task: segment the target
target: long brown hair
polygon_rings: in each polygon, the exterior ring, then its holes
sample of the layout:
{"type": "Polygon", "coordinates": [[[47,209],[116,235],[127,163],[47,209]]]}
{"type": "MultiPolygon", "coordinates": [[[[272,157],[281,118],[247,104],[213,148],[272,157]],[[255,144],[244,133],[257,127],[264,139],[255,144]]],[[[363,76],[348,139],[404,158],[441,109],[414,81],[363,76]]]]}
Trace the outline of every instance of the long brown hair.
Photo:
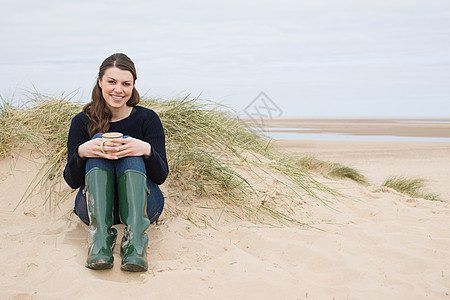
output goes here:
{"type": "Polygon", "coordinates": [[[98,81],[103,79],[102,78],[106,70],[112,67],[116,67],[122,70],[130,71],[133,77],[133,88],[131,96],[125,105],[132,107],[136,106],[140,100],[140,96],[134,85],[134,84],[137,79],[137,73],[133,61],[126,55],[122,53],[117,53],[110,56],[104,60],[99,69],[98,78],[97,82],[92,91],[92,101],[84,106],[83,111],[85,115],[89,118],[88,131],[91,138],[97,133],[109,131],[110,123],[112,116],[111,110],[107,107],[98,81]]]}

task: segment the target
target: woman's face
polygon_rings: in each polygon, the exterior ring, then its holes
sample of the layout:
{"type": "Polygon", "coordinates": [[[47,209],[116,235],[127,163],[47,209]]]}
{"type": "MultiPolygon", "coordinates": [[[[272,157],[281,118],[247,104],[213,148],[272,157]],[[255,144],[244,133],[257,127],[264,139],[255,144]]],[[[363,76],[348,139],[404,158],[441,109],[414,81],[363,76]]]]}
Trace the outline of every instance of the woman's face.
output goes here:
{"type": "Polygon", "coordinates": [[[104,73],[103,77],[99,81],[99,85],[102,91],[103,98],[104,98],[107,106],[112,110],[116,110],[125,107],[127,102],[131,97],[134,85],[134,81],[132,73],[129,71],[120,69],[115,67],[112,67],[107,69],[104,73]]]}

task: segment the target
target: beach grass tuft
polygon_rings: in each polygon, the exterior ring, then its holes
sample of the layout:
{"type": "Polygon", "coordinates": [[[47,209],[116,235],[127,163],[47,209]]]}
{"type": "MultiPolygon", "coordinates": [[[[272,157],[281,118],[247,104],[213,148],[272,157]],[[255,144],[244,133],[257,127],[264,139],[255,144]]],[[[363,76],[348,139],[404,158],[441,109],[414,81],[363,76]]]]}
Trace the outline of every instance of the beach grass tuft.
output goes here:
{"type": "MultiPolygon", "coordinates": [[[[296,165],[295,160],[271,146],[271,140],[247,128],[247,124],[226,108],[216,103],[188,97],[170,100],[143,98],[140,105],[156,110],[161,119],[166,135],[166,145],[170,174],[165,186],[166,198],[176,204],[171,210],[191,220],[203,220],[207,217],[200,215],[194,216],[190,213],[184,213],[177,205],[194,207],[198,211],[217,210],[235,217],[262,223],[286,223],[304,224],[294,216],[293,207],[300,206],[308,196],[326,202],[329,196],[335,197],[341,195],[315,180],[311,174],[302,166],[296,165]],[[290,193],[279,193],[286,188],[290,193]],[[267,184],[269,179],[273,184],[267,184]]],[[[64,183],[62,177],[67,155],[66,142],[71,119],[82,110],[82,104],[72,102],[70,97],[52,97],[33,92],[25,106],[17,108],[3,100],[0,109],[0,148],[5,159],[25,148],[45,159],[41,169],[24,194],[21,204],[31,196],[40,193],[45,202],[51,209],[70,196],[72,191],[64,183]],[[14,126],[2,126],[6,124],[14,124],[14,126]]]]}
{"type": "Polygon", "coordinates": [[[397,191],[408,195],[415,198],[422,198],[430,200],[439,201],[439,194],[425,192],[424,189],[426,184],[426,180],[422,178],[409,177],[399,176],[391,176],[383,182],[382,186],[388,187],[393,189],[397,191]]]}
{"type": "Polygon", "coordinates": [[[5,158],[10,158],[13,154],[12,149],[17,148],[17,143],[21,140],[23,140],[24,135],[21,129],[23,126],[23,122],[22,118],[18,118],[17,115],[20,114],[20,110],[13,107],[10,100],[8,101],[2,97],[0,97],[0,149],[1,155],[5,158]],[[14,123],[14,121],[18,121],[18,123],[14,123]]]}
{"type": "Polygon", "coordinates": [[[350,179],[358,183],[363,184],[368,184],[367,178],[357,170],[353,168],[337,163],[333,162],[325,161],[310,156],[306,156],[298,159],[296,164],[309,171],[321,174],[327,177],[339,179],[350,179]]]}

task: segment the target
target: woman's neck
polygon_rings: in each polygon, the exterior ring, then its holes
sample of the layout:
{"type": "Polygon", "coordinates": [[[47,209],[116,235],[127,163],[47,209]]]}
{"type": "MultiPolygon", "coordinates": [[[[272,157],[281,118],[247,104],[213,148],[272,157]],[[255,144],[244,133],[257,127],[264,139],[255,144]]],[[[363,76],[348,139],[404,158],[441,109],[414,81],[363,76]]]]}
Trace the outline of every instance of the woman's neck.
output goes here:
{"type": "Polygon", "coordinates": [[[126,118],[131,114],[133,107],[125,106],[118,110],[111,110],[112,116],[110,122],[116,122],[126,118]]]}

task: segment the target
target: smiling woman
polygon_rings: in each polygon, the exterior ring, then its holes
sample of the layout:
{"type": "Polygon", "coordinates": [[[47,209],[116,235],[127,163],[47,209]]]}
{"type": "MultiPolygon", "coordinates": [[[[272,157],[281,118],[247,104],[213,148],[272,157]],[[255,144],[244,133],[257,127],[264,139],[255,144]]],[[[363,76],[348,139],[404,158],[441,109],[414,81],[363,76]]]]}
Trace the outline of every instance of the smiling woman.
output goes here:
{"type": "Polygon", "coordinates": [[[131,113],[132,107],[125,105],[131,97],[134,87],[134,81],[133,74],[129,71],[120,69],[116,67],[111,67],[105,71],[104,76],[97,81],[102,91],[102,95],[105,101],[106,105],[112,113],[111,121],[118,121],[126,117],[131,113]]]}
{"type": "Polygon", "coordinates": [[[144,271],[148,269],[147,256],[148,237],[145,231],[151,223],[156,221],[162,212],[164,205],[164,198],[157,184],[162,184],[168,176],[164,131],[160,119],[153,110],[139,106],[140,97],[135,87],[137,77],[134,64],[127,55],[118,53],[109,57],[101,64],[97,81],[92,93],[92,101],[85,106],[82,112],[76,115],[72,120],[67,141],[68,157],[63,177],[71,188],[79,188],[75,201],[74,211],[85,224],[89,225],[89,243],[86,267],[93,269],[108,269],[113,267],[113,250],[117,233],[114,224],[122,223],[126,225],[120,251],[122,258],[121,269],[125,271],[144,271]],[[102,134],[109,131],[119,132],[123,138],[105,139],[102,134]]]}
{"type": "Polygon", "coordinates": [[[124,54],[116,53],[104,60],[100,67],[97,82],[92,92],[92,101],[86,105],[83,111],[91,121],[88,126],[90,137],[99,132],[106,132],[109,128],[109,122],[120,120],[130,115],[132,107],[136,106],[140,100],[140,96],[135,87],[135,82],[137,79],[137,74],[135,66],[129,57],[124,54]]]}

